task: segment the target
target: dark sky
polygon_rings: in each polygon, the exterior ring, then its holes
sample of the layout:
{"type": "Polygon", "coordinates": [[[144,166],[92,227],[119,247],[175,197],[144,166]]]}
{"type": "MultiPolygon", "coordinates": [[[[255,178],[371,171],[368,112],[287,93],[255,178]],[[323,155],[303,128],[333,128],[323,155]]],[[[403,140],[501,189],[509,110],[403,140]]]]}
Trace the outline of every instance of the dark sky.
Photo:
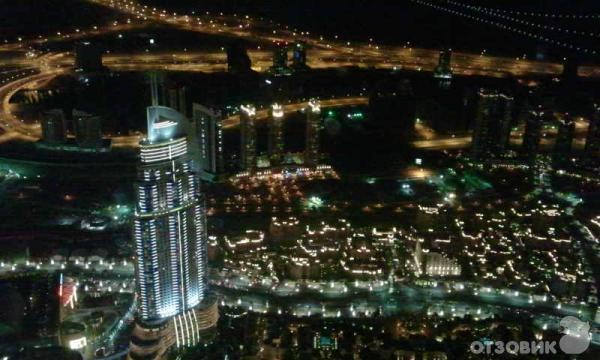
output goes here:
{"type": "MultiPolygon", "coordinates": [[[[248,14],[269,18],[315,33],[330,35],[338,34],[344,39],[365,41],[370,38],[383,42],[401,44],[409,41],[420,46],[430,47],[449,46],[463,50],[479,51],[485,48],[490,52],[532,56],[543,53],[551,57],[560,57],[571,54],[567,51],[554,49],[548,44],[487,25],[415,4],[408,0],[221,0],[143,0],[143,2],[179,10],[190,10],[248,14]]],[[[600,13],[600,0],[454,0],[464,3],[493,8],[551,13],[585,14],[600,13]]],[[[530,20],[556,26],[574,28],[587,31],[600,32],[600,20],[549,20],[532,16],[530,20]]],[[[583,39],[577,38],[572,40],[577,46],[597,47],[598,39],[588,38],[583,39]]],[[[549,33],[544,35],[556,40],[571,41],[568,37],[561,33],[549,33]]],[[[428,0],[445,6],[449,6],[445,0],[428,0]]]]}
{"type": "MultiPolygon", "coordinates": [[[[354,41],[366,41],[371,38],[378,42],[394,44],[403,44],[409,41],[416,46],[435,48],[445,46],[468,51],[478,52],[485,48],[490,53],[532,57],[540,55],[550,58],[558,58],[573,55],[568,51],[496,28],[415,4],[407,0],[139,0],[144,3],[181,11],[205,11],[247,14],[261,16],[319,34],[338,35],[343,39],[354,41]]],[[[0,23],[0,40],[7,39],[14,42],[15,36],[50,32],[94,24],[103,24],[121,17],[104,8],[91,5],[80,0],[0,0],[0,7],[3,19],[0,23]]],[[[600,0],[454,0],[466,3],[495,8],[580,14],[600,13],[600,0]]],[[[544,21],[552,25],[600,33],[600,20],[548,20],[532,17],[531,21],[544,21]]],[[[545,35],[556,40],[571,41],[580,46],[598,48],[598,38],[572,39],[563,34],[551,32],[545,35]]],[[[446,0],[428,0],[447,6],[446,0]]]]}

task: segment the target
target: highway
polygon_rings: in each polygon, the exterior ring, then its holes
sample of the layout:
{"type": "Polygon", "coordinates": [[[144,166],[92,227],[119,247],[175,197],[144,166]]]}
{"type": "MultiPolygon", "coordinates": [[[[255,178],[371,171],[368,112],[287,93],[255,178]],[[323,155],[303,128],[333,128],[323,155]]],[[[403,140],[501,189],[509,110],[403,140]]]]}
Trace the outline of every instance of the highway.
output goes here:
{"type": "MultiPolygon", "coordinates": [[[[11,114],[10,99],[20,89],[33,88],[59,74],[70,71],[74,63],[73,54],[64,52],[44,54],[40,56],[22,56],[27,47],[53,41],[64,41],[102,35],[117,31],[126,31],[154,24],[160,24],[187,31],[246,39],[265,44],[269,46],[274,42],[292,43],[296,41],[303,41],[308,44],[307,64],[312,68],[318,69],[354,66],[366,68],[399,69],[422,71],[432,71],[437,64],[438,50],[413,48],[409,46],[381,46],[374,43],[353,44],[335,39],[328,39],[280,26],[268,21],[254,19],[248,16],[228,16],[204,14],[200,16],[169,13],[165,10],[140,5],[134,1],[114,0],[87,0],[93,3],[105,6],[132,18],[123,23],[114,22],[105,26],[95,26],[87,30],[76,29],[72,34],[59,32],[55,35],[30,39],[21,39],[16,43],[1,45],[0,51],[18,55],[4,56],[0,62],[0,67],[34,69],[39,71],[0,85],[0,142],[15,140],[35,141],[41,137],[41,130],[38,123],[28,124],[11,114]]],[[[103,61],[109,69],[117,71],[141,71],[159,69],[170,71],[209,72],[221,72],[227,69],[226,55],[224,51],[196,51],[160,53],[105,54],[103,61]]],[[[555,76],[562,72],[562,64],[514,58],[490,56],[484,53],[476,54],[454,52],[452,59],[453,71],[456,75],[497,77],[514,76],[555,76]]],[[[466,147],[470,142],[470,136],[450,137],[430,137],[414,142],[414,147],[435,149],[466,147]]],[[[272,65],[272,52],[261,48],[248,50],[254,70],[264,72],[272,65]]],[[[139,138],[135,136],[113,137],[113,144],[117,147],[136,147],[139,138]]],[[[334,99],[323,103],[323,107],[330,107],[362,104],[356,99],[334,99]]],[[[580,70],[580,77],[600,77],[600,66],[582,66],[580,70]]],[[[285,105],[288,112],[299,110],[304,104],[285,105]]],[[[235,126],[235,118],[225,119],[225,127],[235,126]]],[[[259,113],[259,118],[266,116],[266,109],[259,113]]]]}
{"type": "Polygon", "coordinates": [[[51,71],[42,73],[30,75],[6,84],[0,87],[0,129],[2,129],[2,135],[0,135],[0,142],[12,140],[35,141],[41,137],[41,128],[39,123],[31,124],[26,123],[21,119],[19,119],[11,113],[10,99],[18,90],[28,88],[35,88],[55,77],[60,71],[51,71]]]}
{"type": "MultiPolygon", "coordinates": [[[[403,311],[423,310],[447,303],[456,307],[463,306],[471,309],[486,308],[493,312],[498,310],[530,312],[534,314],[551,314],[557,316],[571,315],[594,321],[594,310],[585,304],[573,303],[562,303],[552,299],[544,294],[529,293],[505,288],[495,288],[475,283],[455,281],[439,281],[434,284],[422,287],[407,283],[397,282],[391,285],[384,281],[381,286],[374,288],[364,287],[338,282],[333,290],[327,288],[331,286],[329,282],[310,285],[311,282],[284,281],[272,290],[270,286],[263,287],[246,284],[237,286],[225,286],[222,275],[210,280],[212,288],[221,295],[223,303],[232,306],[240,306],[252,311],[268,313],[284,312],[300,317],[320,314],[325,317],[373,317],[379,309],[386,315],[396,314],[403,311]]],[[[105,293],[130,293],[134,291],[133,282],[128,280],[134,275],[133,263],[118,261],[111,263],[94,264],[47,260],[36,262],[22,260],[0,264],[0,274],[8,274],[29,269],[46,272],[63,271],[67,274],[74,270],[81,276],[85,276],[89,287],[81,290],[105,293]]]]}
{"type": "MultiPolygon", "coordinates": [[[[404,46],[389,46],[377,45],[371,42],[354,44],[333,39],[326,40],[323,36],[315,36],[308,33],[279,26],[267,21],[254,19],[248,16],[197,15],[170,13],[165,10],[143,6],[134,1],[104,0],[89,0],[89,1],[135,17],[139,20],[155,22],[184,30],[258,41],[268,45],[274,42],[282,43],[305,42],[311,50],[308,58],[312,58],[310,66],[321,68],[325,64],[337,61],[337,66],[350,65],[359,65],[385,68],[402,67],[404,63],[412,63],[417,67],[422,66],[424,70],[432,70],[437,63],[438,50],[420,49],[404,46]]],[[[453,70],[458,74],[470,75],[503,76],[510,74],[517,76],[559,74],[562,70],[562,65],[554,63],[528,60],[519,58],[496,57],[483,54],[474,54],[455,52],[453,56],[453,70]]],[[[580,76],[600,77],[600,66],[585,66],[580,69],[580,76]]]]}

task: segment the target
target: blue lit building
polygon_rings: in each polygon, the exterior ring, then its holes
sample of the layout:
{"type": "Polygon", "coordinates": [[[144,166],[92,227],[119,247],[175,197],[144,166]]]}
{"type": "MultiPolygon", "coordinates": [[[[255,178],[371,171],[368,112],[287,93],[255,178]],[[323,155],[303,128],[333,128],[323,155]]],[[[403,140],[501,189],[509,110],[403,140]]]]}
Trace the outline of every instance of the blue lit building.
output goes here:
{"type": "Polygon", "coordinates": [[[188,150],[188,133],[189,124],[183,115],[170,108],[159,106],[152,106],[147,109],[148,125],[148,137],[140,142],[140,163],[136,187],[136,206],[133,227],[133,236],[135,240],[138,314],[132,337],[129,357],[133,359],[163,359],[176,348],[193,346],[203,341],[203,332],[214,327],[218,318],[216,300],[209,295],[207,289],[207,243],[205,209],[198,178],[193,169],[188,150]]]}

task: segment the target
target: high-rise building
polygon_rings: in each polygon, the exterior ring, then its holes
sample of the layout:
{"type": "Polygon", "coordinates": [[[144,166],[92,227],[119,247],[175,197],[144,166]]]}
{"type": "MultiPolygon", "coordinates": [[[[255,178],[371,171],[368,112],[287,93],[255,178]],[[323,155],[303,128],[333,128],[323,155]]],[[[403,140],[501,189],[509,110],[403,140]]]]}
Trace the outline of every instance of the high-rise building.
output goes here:
{"type": "Polygon", "coordinates": [[[556,118],[558,130],[554,147],[553,151],[554,155],[554,160],[559,161],[564,161],[568,159],[571,153],[575,130],[575,123],[572,116],[568,113],[556,113],[556,118]]]}
{"type": "Polygon", "coordinates": [[[276,75],[290,75],[291,71],[288,65],[288,48],[287,44],[283,44],[277,43],[273,51],[273,63],[270,72],[276,75]]]}
{"type": "Polygon", "coordinates": [[[320,103],[317,99],[312,99],[308,102],[308,106],[306,110],[306,141],[304,159],[306,165],[313,166],[318,164],[320,151],[320,134],[321,108],[320,103]]]}
{"type": "Polygon", "coordinates": [[[513,97],[495,90],[485,89],[480,89],[478,96],[479,100],[473,133],[472,148],[472,156],[476,159],[481,159],[493,156],[501,156],[508,147],[512,123],[512,114],[514,99],[513,97]]]}
{"type": "Polygon", "coordinates": [[[538,155],[545,115],[544,109],[539,105],[537,106],[533,106],[528,109],[526,113],[526,120],[521,151],[524,157],[532,158],[538,155]]]}
{"type": "Polygon", "coordinates": [[[61,144],[65,142],[67,134],[67,129],[65,115],[63,111],[59,109],[54,109],[48,111],[44,113],[42,120],[42,139],[44,143],[52,145],[61,144]]]}
{"type": "Polygon", "coordinates": [[[207,241],[205,205],[200,191],[198,178],[192,170],[192,161],[188,154],[187,121],[183,115],[170,108],[159,106],[147,108],[148,136],[140,142],[140,165],[138,169],[138,179],[135,187],[136,201],[133,225],[133,236],[135,241],[138,311],[130,345],[129,358],[134,359],[164,359],[175,349],[193,346],[206,340],[206,332],[215,327],[218,317],[218,310],[215,297],[209,295],[207,287],[207,241]]]}
{"type": "Polygon", "coordinates": [[[91,42],[87,41],[76,43],[75,48],[75,67],[76,71],[89,72],[97,72],[103,70],[102,59],[102,52],[101,48],[97,45],[91,42]]]}
{"type": "Polygon", "coordinates": [[[240,105],[240,123],[241,145],[241,166],[243,170],[250,171],[256,167],[257,156],[257,145],[256,141],[257,135],[255,124],[256,108],[251,105],[240,105]]]}
{"type": "Polygon", "coordinates": [[[99,116],[95,116],[79,110],[73,110],[72,115],[74,124],[75,136],[77,144],[81,147],[84,148],[96,149],[102,147],[103,143],[102,136],[102,130],[101,119],[99,116]]]}
{"type": "Polygon", "coordinates": [[[235,74],[245,74],[251,72],[251,60],[247,53],[247,52],[243,43],[239,41],[235,41],[227,47],[227,58],[228,72],[235,74]]]}
{"type": "Polygon", "coordinates": [[[585,147],[584,152],[585,152],[585,156],[591,159],[600,159],[600,103],[596,103],[598,104],[594,104],[594,109],[589,121],[589,126],[587,132],[585,147]]]}
{"type": "Polygon", "coordinates": [[[193,102],[192,113],[193,125],[200,152],[199,161],[200,168],[203,172],[213,176],[224,172],[223,155],[223,147],[222,112],[193,102]]]}
{"type": "Polygon", "coordinates": [[[271,164],[279,164],[283,158],[284,148],[284,138],[283,125],[284,115],[283,106],[276,103],[271,106],[270,112],[269,125],[268,153],[271,164]]]}
{"type": "Polygon", "coordinates": [[[305,42],[300,41],[293,44],[292,51],[292,68],[295,70],[303,70],[308,68],[306,63],[307,59],[306,51],[307,46],[305,42]]]}
{"type": "Polygon", "coordinates": [[[434,77],[441,79],[445,79],[448,80],[452,78],[451,62],[452,50],[450,49],[444,49],[440,50],[438,63],[434,71],[434,77]]]}

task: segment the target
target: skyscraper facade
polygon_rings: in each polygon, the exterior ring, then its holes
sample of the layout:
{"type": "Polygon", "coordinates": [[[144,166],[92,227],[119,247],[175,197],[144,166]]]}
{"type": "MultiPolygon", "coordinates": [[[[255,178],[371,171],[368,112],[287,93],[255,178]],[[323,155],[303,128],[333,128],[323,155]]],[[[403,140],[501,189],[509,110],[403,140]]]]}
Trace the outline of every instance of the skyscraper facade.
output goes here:
{"type": "Polygon", "coordinates": [[[254,106],[250,105],[240,105],[240,118],[241,150],[241,167],[243,170],[250,171],[256,167],[256,157],[257,149],[256,138],[257,136],[255,124],[256,110],[254,106]]]}
{"type": "Polygon", "coordinates": [[[200,155],[199,157],[200,169],[205,173],[215,175],[224,172],[223,155],[223,144],[222,115],[220,111],[195,103],[193,103],[192,114],[193,123],[196,140],[198,142],[200,155]]]}
{"type": "Polygon", "coordinates": [[[313,166],[318,164],[320,151],[320,132],[321,110],[320,102],[316,99],[312,99],[308,102],[308,106],[306,110],[306,141],[304,159],[306,165],[313,166]]]}
{"type": "Polygon", "coordinates": [[[478,94],[479,100],[473,133],[472,146],[471,153],[473,158],[478,159],[487,158],[491,156],[501,156],[508,147],[509,143],[512,121],[512,113],[514,101],[513,97],[496,90],[484,89],[480,89],[478,94]]]}
{"type": "Polygon", "coordinates": [[[279,164],[283,158],[284,146],[283,120],[284,114],[282,105],[276,104],[276,103],[271,106],[270,112],[269,127],[268,153],[271,164],[279,164]]]}
{"type": "Polygon", "coordinates": [[[135,240],[138,311],[130,347],[130,358],[164,359],[173,349],[195,345],[202,341],[202,333],[216,324],[218,313],[216,302],[207,292],[207,240],[204,202],[199,190],[199,179],[192,170],[192,161],[188,155],[187,120],[179,113],[167,107],[153,106],[148,108],[148,137],[140,142],[140,165],[138,171],[138,180],[135,187],[136,201],[133,229],[133,236],[135,240]]]}

